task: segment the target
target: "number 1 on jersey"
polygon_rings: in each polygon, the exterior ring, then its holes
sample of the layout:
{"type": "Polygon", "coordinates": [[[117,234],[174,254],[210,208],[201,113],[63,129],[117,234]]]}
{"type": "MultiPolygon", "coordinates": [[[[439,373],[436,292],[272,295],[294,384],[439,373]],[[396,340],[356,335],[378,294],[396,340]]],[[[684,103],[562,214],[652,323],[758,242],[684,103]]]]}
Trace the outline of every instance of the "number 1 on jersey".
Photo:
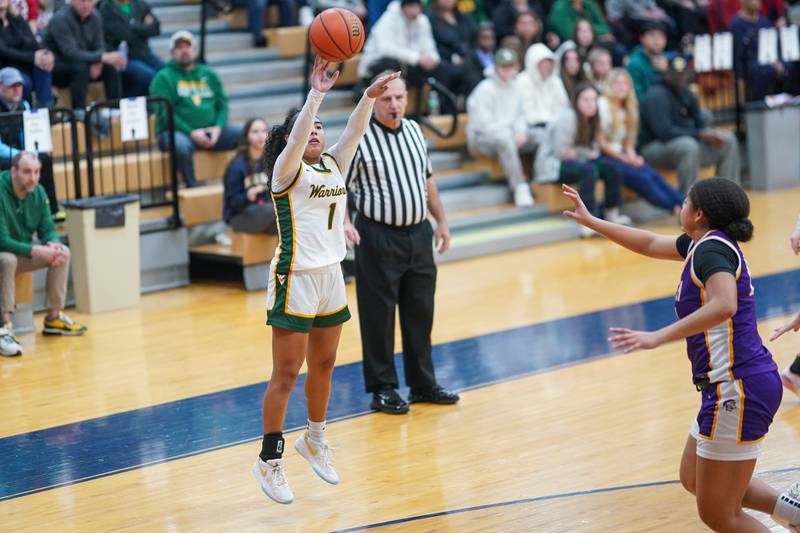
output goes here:
{"type": "Polygon", "coordinates": [[[329,207],[328,226],[328,230],[332,230],[333,226],[334,218],[336,207],[336,203],[332,203],[329,207]]]}

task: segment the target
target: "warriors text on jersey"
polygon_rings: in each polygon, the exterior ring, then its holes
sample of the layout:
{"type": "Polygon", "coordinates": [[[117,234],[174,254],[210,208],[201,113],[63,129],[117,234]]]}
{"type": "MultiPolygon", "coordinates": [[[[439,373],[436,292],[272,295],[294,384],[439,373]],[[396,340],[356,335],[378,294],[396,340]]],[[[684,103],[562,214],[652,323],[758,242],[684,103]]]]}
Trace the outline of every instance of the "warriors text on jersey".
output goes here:
{"type": "Polygon", "coordinates": [[[315,269],[340,263],[346,255],[346,246],[343,227],[347,198],[344,179],[334,158],[323,152],[319,163],[313,166],[302,162],[295,178],[287,189],[272,195],[279,228],[279,241],[273,261],[277,273],[283,274],[291,272],[315,269]]]}

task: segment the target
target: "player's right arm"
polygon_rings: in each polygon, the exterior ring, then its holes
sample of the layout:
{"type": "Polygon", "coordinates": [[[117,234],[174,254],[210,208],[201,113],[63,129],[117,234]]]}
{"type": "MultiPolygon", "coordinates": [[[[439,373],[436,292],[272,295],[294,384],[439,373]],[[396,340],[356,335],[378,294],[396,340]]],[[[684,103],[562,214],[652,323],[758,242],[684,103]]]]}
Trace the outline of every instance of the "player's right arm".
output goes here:
{"type": "Polygon", "coordinates": [[[562,189],[565,195],[572,200],[575,205],[575,211],[564,210],[564,215],[604,236],[610,240],[634,252],[650,257],[680,261],[684,259],[680,254],[677,247],[675,237],[664,236],[651,232],[606,221],[592,215],[588,210],[576,190],[566,185],[562,185],[562,189]]]}
{"type": "Polygon", "coordinates": [[[272,182],[272,191],[277,192],[284,191],[291,183],[297,174],[320,106],[326,92],[332,88],[339,75],[338,71],[329,76],[327,70],[329,63],[317,57],[315,61],[311,77],[312,87],[288,137],[286,146],[276,160],[273,171],[272,182]]]}

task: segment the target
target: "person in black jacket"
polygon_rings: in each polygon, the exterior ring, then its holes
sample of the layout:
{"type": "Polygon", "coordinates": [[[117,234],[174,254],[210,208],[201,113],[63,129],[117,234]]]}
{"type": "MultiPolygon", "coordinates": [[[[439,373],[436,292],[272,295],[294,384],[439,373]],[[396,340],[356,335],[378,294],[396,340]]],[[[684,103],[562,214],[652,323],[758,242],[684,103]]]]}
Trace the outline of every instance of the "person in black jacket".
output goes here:
{"type": "Polygon", "coordinates": [[[38,43],[28,23],[23,17],[13,14],[10,10],[10,0],[0,0],[0,62],[5,66],[11,66],[20,71],[24,80],[24,98],[35,106],[49,106],[53,100],[51,88],[52,82],[52,73],[55,59],[53,54],[38,43]]]}
{"type": "Polygon", "coordinates": [[[245,124],[236,157],[230,162],[225,172],[224,183],[225,187],[223,217],[235,232],[256,233],[276,233],[276,217],[269,191],[268,179],[265,172],[264,157],[265,145],[267,137],[267,126],[265,121],[256,118],[248,120],[245,124]]]}
{"type": "MultiPolygon", "coordinates": [[[[482,74],[469,59],[474,53],[473,45],[477,28],[476,24],[470,17],[459,12],[456,8],[456,0],[433,0],[430,5],[430,17],[433,35],[441,61],[440,68],[447,72],[445,84],[454,94],[467,96],[482,79],[482,74]]],[[[442,110],[446,112],[451,111],[445,105],[442,110]]]]}
{"type": "Polygon", "coordinates": [[[69,87],[71,94],[71,104],[74,109],[85,109],[89,80],[103,79],[107,99],[115,99],[121,96],[121,88],[119,72],[125,70],[128,58],[116,51],[108,51],[104,39],[103,23],[99,13],[93,9],[93,0],[71,0],[70,4],[62,7],[54,16],[49,25],[45,43],[54,53],[56,57],[53,79],[54,86],[69,87]]]}
{"type": "Polygon", "coordinates": [[[717,176],[727,178],[739,183],[741,170],[738,142],[735,135],[731,132],[708,127],[706,119],[697,99],[688,87],[690,72],[688,60],[681,55],[669,59],[667,71],[662,82],[651,87],[646,94],[640,107],[642,128],[640,134],[641,154],[650,165],[659,168],[673,168],[677,170],[681,188],[685,193],[696,180],[701,166],[716,164],[717,176]]]}
{"type": "Polygon", "coordinates": [[[109,49],[117,50],[124,41],[127,45],[128,61],[127,68],[122,72],[123,90],[124,96],[144,96],[148,94],[150,81],[160,69],[164,67],[164,62],[151,51],[147,39],[160,35],[160,22],[153,14],[147,2],[143,0],[102,0],[96,5],[103,22],[105,43],[109,49]]]}

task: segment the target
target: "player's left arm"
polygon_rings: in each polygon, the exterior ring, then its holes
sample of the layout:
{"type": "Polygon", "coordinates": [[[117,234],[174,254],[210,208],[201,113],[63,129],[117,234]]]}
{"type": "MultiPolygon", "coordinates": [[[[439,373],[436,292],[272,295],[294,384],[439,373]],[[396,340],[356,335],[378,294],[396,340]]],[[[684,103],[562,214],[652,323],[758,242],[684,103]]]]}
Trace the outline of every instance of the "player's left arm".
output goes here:
{"type": "Polygon", "coordinates": [[[651,349],[666,343],[682,339],[708,330],[728,320],[735,315],[738,309],[738,294],[736,280],[733,274],[727,271],[718,271],[710,276],[705,284],[706,303],[696,311],[672,324],[654,332],[635,331],[624,328],[609,328],[615,335],[609,338],[609,342],[616,348],[623,350],[627,353],[640,349],[651,349]]]}
{"type": "Polygon", "coordinates": [[[375,80],[365,92],[348,120],[347,124],[338,142],[327,151],[336,159],[342,173],[346,174],[360,142],[368,127],[374,104],[376,98],[385,92],[388,83],[399,77],[400,72],[396,72],[389,75],[382,76],[375,80]]]}
{"type": "Polygon", "coordinates": [[[450,247],[451,236],[446,216],[440,197],[437,185],[432,177],[428,177],[426,186],[427,190],[427,199],[428,209],[438,225],[435,231],[435,246],[440,254],[444,254],[450,247]]]}

